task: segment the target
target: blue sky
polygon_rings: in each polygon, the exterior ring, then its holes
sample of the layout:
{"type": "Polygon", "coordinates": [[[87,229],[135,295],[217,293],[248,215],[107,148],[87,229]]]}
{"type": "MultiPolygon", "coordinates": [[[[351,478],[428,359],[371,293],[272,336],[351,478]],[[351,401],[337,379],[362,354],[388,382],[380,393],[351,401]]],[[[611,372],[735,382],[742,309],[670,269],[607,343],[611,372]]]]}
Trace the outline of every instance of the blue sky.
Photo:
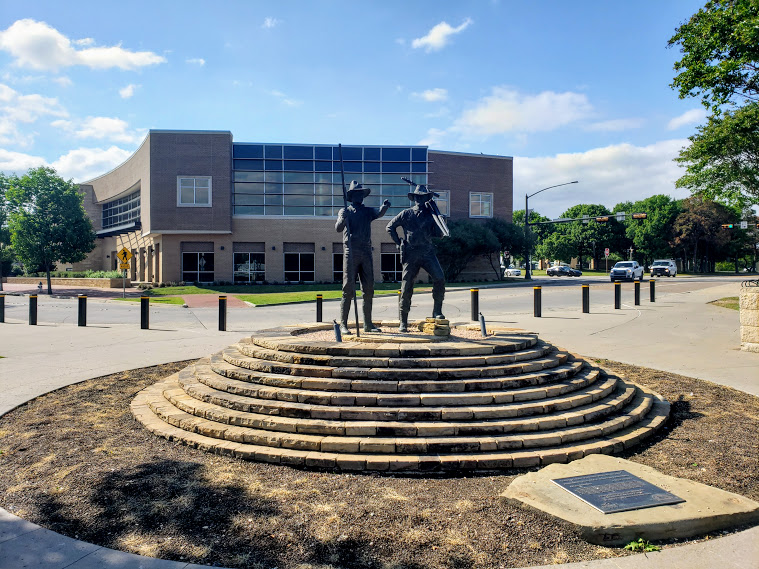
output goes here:
{"type": "Polygon", "coordinates": [[[149,129],[230,130],[236,141],[365,144],[426,144],[434,149],[514,156],[515,207],[522,207],[524,194],[575,179],[580,183],[542,193],[529,203],[539,212],[554,218],[575,203],[615,204],[659,193],[685,198],[687,192],[673,188],[680,171],[671,160],[706,116],[697,100],[680,100],[669,87],[679,50],[665,47],[675,28],[703,5],[703,0],[570,1],[311,1],[253,1],[51,2],[0,0],[0,171],[17,173],[42,164],[52,165],[65,177],[81,182],[104,173],[131,156],[149,129]]]}

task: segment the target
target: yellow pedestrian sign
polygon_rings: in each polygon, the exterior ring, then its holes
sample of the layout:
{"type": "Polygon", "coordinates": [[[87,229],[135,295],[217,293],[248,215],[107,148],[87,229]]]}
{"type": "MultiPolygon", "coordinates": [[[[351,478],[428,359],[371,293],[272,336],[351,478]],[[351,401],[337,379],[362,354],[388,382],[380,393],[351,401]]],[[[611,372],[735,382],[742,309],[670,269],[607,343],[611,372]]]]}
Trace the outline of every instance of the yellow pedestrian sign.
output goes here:
{"type": "MultiPolygon", "coordinates": [[[[127,264],[129,260],[133,257],[133,254],[128,249],[124,247],[117,255],[122,265],[127,264]]],[[[121,267],[124,268],[129,268],[128,266],[126,267],[121,267]]]]}

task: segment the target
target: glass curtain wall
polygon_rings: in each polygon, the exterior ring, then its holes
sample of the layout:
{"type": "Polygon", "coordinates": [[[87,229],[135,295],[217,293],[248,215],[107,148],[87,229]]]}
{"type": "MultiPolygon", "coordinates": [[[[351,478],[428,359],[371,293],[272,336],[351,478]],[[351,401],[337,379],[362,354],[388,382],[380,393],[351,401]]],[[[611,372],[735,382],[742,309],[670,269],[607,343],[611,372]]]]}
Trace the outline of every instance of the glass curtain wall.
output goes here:
{"type": "MultiPolygon", "coordinates": [[[[233,149],[234,189],[233,194],[234,216],[281,216],[334,217],[343,205],[343,192],[341,180],[339,148],[335,146],[234,143],[233,149]]],[[[342,148],[346,188],[353,179],[371,188],[373,193],[363,202],[368,206],[379,207],[384,199],[389,199],[392,205],[387,215],[392,216],[409,206],[407,194],[412,187],[400,179],[407,177],[416,183],[427,184],[427,147],[346,146],[342,148]]]]}

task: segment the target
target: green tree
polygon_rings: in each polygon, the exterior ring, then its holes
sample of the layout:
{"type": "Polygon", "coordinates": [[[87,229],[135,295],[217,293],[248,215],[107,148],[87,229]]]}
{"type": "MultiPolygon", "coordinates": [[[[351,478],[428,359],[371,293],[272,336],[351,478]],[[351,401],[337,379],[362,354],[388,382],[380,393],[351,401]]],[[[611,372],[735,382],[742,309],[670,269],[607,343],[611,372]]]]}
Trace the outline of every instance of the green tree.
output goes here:
{"type": "Polygon", "coordinates": [[[492,251],[486,254],[491,267],[496,274],[499,280],[503,280],[503,274],[500,261],[504,253],[508,251],[509,256],[523,256],[525,239],[523,227],[520,227],[501,218],[491,218],[486,221],[485,228],[493,234],[499,243],[499,247],[498,251],[492,251]]]}
{"type": "Polygon", "coordinates": [[[451,282],[456,279],[471,261],[480,256],[486,256],[500,250],[500,245],[495,235],[483,224],[465,220],[452,220],[448,223],[451,237],[436,240],[436,254],[445,274],[446,280],[451,282]]]}
{"type": "Polygon", "coordinates": [[[25,176],[12,179],[5,193],[8,207],[8,224],[15,253],[26,267],[40,267],[46,272],[48,294],[52,294],[50,271],[54,269],[56,262],[74,263],[83,260],[95,246],[96,235],[83,206],[83,199],[75,183],[61,179],[52,168],[41,167],[29,170],[25,176]]]}
{"type": "MultiPolygon", "coordinates": [[[[530,225],[530,230],[529,235],[523,243],[522,251],[522,255],[526,263],[527,254],[528,250],[533,253],[534,258],[547,258],[543,244],[555,230],[556,226],[553,224],[543,223],[551,220],[531,208],[529,217],[530,225]]],[[[515,210],[512,217],[514,225],[524,233],[524,228],[525,214],[524,210],[515,210]]]]}
{"type": "Polygon", "coordinates": [[[711,199],[715,199],[739,206],[759,203],[759,103],[751,103],[741,108],[709,117],[706,125],[698,127],[697,133],[689,138],[692,144],[682,149],[675,161],[686,167],[686,174],[676,181],[676,187],[684,187],[711,199]]]}
{"type": "Polygon", "coordinates": [[[594,259],[596,267],[605,247],[616,249],[620,240],[624,234],[624,228],[612,216],[608,222],[596,222],[595,217],[611,216],[610,212],[605,206],[596,204],[579,204],[569,208],[559,217],[566,218],[580,218],[588,215],[588,222],[578,221],[559,224],[555,225],[555,231],[544,240],[543,247],[547,258],[556,259],[568,262],[574,257],[578,258],[581,267],[583,258],[589,257],[594,259]]]}
{"type": "Polygon", "coordinates": [[[678,91],[680,98],[701,97],[703,105],[715,112],[724,104],[741,100],[759,101],[759,3],[755,0],[709,0],[704,7],[678,28],[668,43],[668,47],[679,46],[683,57],[673,66],[678,73],[670,86],[678,91]]]}
{"type": "Polygon", "coordinates": [[[9,274],[9,265],[13,257],[12,250],[10,246],[10,232],[7,226],[7,216],[8,206],[6,196],[7,190],[10,184],[11,179],[0,172],[0,291],[4,290],[2,280],[3,276],[9,274]]]}
{"type": "Polygon", "coordinates": [[[733,222],[738,216],[735,210],[717,202],[698,196],[692,196],[680,202],[681,211],[677,216],[673,224],[673,246],[681,249],[683,259],[690,259],[691,269],[695,272],[709,272],[714,261],[721,260],[725,257],[732,237],[731,233],[722,229],[722,224],[733,222]]]}
{"type": "Polygon", "coordinates": [[[628,213],[639,212],[648,214],[645,220],[635,220],[628,218],[625,224],[625,235],[631,245],[637,253],[637,258],[645,265],[649,265],[655,258],[668,258],[672,256],[673,223],[680,211],[677,201],[665,195],[655,195],[633,203],[620,204],[613,209],[617,211],[624,211],[628,213]]]}

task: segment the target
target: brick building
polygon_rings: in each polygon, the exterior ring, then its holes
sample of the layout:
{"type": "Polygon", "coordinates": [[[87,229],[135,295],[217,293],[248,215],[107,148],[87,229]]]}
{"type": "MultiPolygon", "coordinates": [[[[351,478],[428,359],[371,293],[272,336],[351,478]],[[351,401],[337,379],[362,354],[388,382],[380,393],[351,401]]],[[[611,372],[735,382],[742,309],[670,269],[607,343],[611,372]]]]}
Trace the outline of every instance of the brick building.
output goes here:
{"type": "MultiPolygon", "coordinates": [[[[335,217],[343,202],[338,146],[234,142],[230,131],[177,131],[151,130],[139,149],[125,162],[108,173],[80,185],[85,207],[98,234],[97,247],[77,269],[117,269],[116,253],[125,247],[133,252],[130,275],[133,281],[152,282],[325,282],[342,280],[342,236],[334,230],[335,217]]],[[[376,281],[400,280],[400,258],[384,227],[391,217],[411,204],[406,193],[412,188],[401,180],[402,176],[427,185],[442,195],[437,200],[441,211],[452,219],[485,219],[495,216],[512,221],[513,158],[432,150],[422,146],[343,146],[346,185],[356,179],[373,190],[364,203],[377,208],[385,198],[393,204],[386,215],[372,224],[376,281]]]]}

